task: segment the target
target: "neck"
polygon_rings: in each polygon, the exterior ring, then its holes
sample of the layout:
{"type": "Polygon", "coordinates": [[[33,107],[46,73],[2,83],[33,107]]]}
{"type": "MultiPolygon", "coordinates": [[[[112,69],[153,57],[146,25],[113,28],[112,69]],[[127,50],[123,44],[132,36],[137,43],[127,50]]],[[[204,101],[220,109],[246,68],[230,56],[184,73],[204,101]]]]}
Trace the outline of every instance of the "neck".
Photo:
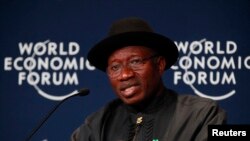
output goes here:
{"type": "Polygon", "coordinates": [[[161,96],[166,88],[165,89],[164,85],[158,85],[161,87],[159,87],[153,91],[152,90],[152,94],[149,96],[151,97],[149,97],[139,104],[131,106],[134,107],[132,108],[139,112],[144,111],[154,103],[157,98],[161,96]]]}

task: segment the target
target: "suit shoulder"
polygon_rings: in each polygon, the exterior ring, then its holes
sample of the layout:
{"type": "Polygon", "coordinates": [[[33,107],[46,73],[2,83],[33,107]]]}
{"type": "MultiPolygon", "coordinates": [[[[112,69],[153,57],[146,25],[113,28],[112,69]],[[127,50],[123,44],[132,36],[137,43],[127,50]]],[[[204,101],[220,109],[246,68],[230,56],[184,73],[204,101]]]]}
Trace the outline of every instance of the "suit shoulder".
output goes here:
{"type": "Polygon", "coordinates": [[[182,105],[185,106],[200,106],[198,107],[203,106],[218,106],[218,103],[215,101],[211,99],[201,97],[193,95],[179,95],[177,99],[177,102],[182,105]]]}
{"type": "Polygon", "coordinates": [[[85,121],[86,124],[87,122],[87,124],[94,121],[102,121],[102,119],[109,115],[111,112],[112,114],[112,111],[116,109],[122,104],[121,100],[117,99],[113,100],[105,105],[105,106],[102,107],[98,110],[94,112],[88,116],[87,117],[85,121]]]}

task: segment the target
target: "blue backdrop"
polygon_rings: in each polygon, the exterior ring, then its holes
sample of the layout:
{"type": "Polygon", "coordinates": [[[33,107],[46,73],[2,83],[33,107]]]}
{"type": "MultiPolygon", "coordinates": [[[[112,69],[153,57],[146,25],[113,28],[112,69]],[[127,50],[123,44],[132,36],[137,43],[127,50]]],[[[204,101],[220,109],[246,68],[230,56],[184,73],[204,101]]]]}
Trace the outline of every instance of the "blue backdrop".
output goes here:
{"type": "Polygon", "coordinates": [[[115,97],[105,74],[93,68],[86,59],[87,52],[95,43],[105,37],[111,22],[117,19],[130,16],[137,16],[147,20],[158,33],[165,35],[174,40],[178,47],[182,56],[171,70],[167,71],[163,76],[167,87],[174,89],[181,94],[189,94],[202,96],[214,99],[228,112],[228,122],[232,124],[250,124],[249,104],[250,100],[249,90],[250,48],[249,38],[250,28],[250,0],[237,1],[221,0],[192,0],[188,1],[166,0],[136,0],[126,1],[116,0],[110,1],[92,0],[5,0],[0,2],[0,45],[1,49],[0,54],[1,61],[0,74],[0,111],[1,115],[0,126],[0,141],[18,141],[23,140],[52,107],[64,97],[80,88],[89,88],[91,92],[87,97],[76,97],[67,101],[57,110],[32,139],[36,141],[67,141],[75,128],[82,124],[87,115],[95,111],[115,97]]]}

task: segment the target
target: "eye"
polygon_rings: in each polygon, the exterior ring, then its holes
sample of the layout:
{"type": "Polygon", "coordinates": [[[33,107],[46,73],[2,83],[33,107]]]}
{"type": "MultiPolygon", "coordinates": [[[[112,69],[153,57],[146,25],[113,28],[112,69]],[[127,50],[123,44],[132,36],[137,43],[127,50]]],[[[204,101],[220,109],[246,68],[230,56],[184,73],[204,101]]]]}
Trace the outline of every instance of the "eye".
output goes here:
{"type": "Polygon", "coordinates": [[[114,63],[109,66],[109,70],[113,72],[119,71],[121,67],[121,64],[117,63],[114,63]]]}
{"type": "Polygon", "coordinates": [[[129,61],[131,65],[139,65],[143,63],[142,58],[133,58],[129,61]]]}

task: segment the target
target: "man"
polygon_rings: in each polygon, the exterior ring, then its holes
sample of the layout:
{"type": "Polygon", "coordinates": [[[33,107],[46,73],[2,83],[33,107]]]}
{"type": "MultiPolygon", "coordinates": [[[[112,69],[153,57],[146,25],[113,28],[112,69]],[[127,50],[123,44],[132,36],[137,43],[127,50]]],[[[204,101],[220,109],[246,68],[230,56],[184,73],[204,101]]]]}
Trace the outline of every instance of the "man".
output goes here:
{"type": "Polygon", "coordinates": [[[178,58],[178,51],[176,45],[169,38],[154,32],[144,20],[137,18],[124,18],[113,23],[108,36],[93,47],[88,54],[88,59],[93,66],[107,74],[112,87],[118,98],[112,101],[100,110],[87,117],[84,124],[77,129],[72,135],[72,141],[200,141],[207,140],[208,133],[207,128],[209,124],[222,124],[226,123],[226,112],[218,106],[214,101],[196,96],[186,95],[179,95],[175,92],[165,87],[162,78],[164,71],[169,69],[174,64],[178,58]]]}

